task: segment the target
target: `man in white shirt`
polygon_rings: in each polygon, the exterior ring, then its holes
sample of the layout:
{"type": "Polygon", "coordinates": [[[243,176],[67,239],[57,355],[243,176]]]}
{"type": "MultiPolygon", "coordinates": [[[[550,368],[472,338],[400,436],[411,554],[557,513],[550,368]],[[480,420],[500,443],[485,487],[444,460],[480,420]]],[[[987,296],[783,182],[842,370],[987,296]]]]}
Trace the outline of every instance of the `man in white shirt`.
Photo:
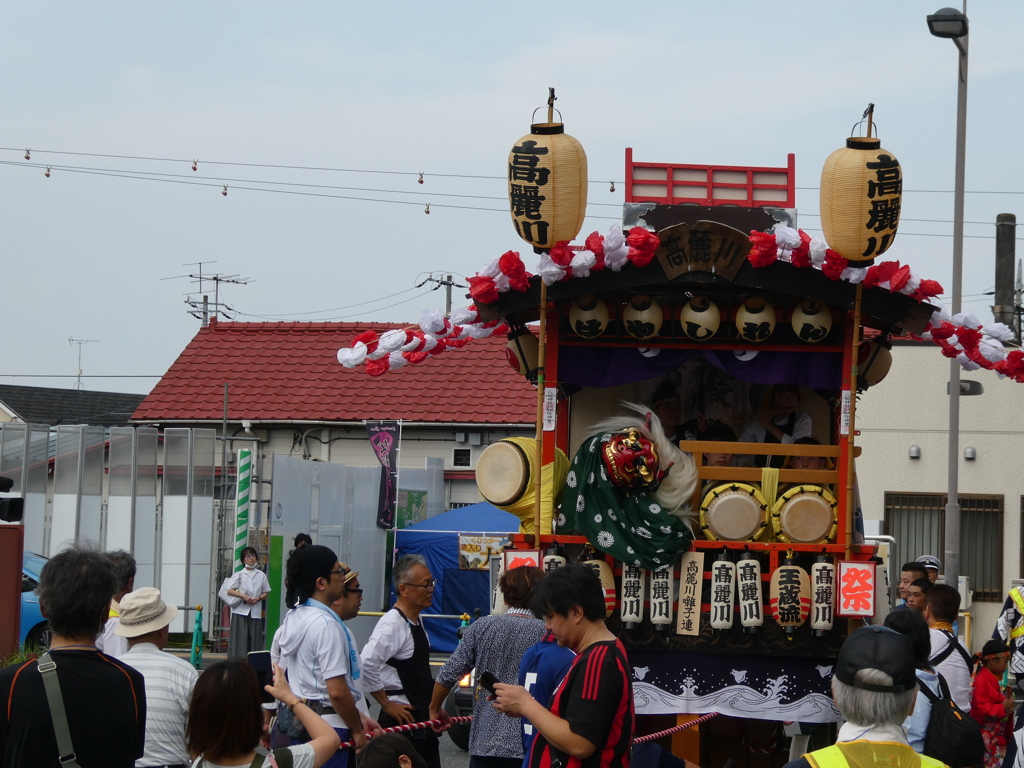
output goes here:
{"type": "MultiPolygon", "coordinates": [[[[380,725],[386,728],[401,724],[429,720],[429,710],[434,684],[429,665],[429,641],[419,619],[421,612],[432,605],[435,581],[423,557],[419,555],[404,555],[393,567],[393,581],[397,600],[395,606],[378,621],[361,654],[364,690],[381,704],[380,725]]],[[[437,735],[429,728],[408,733],[417,750],[431,768],[441,768],[437,735]]]]}
{"type": "MultiPolygon", "coordinates": [[[[809,415],[798,412],[800,404],[800,391],[798,386],[786,384],[776,384],[771,387],[770,404],[767,409],[755,411],[752,417],[745,425],[739,437],[740,442],[791,444],[804,437],[810,436],[814,428],[809,415]]],[[[785,457],[777,456],[758,456],[752,457],[756,466],[783,467],[785,457]]]]}
{"type": "Polygon", "coordinates": [[[243,568],[234,574],[228,584],[227,594],[242,600],[236,605],[231,607],[231,621],[227,656],[245,658],[249,652],[264,649],[263,626],[263,609],[262,602],[271,590],[266,574],[256,567],[258,560],[257,551],[252,547],[244,547],[240,557],[243,568]]]}
{"type": "MultiPolygon", "coordinates": [[[[358,749],[366,743],[363,721],[356,701],[363,696],[358,681],[360,674],[358,657],[339,616],[331,607],[338,601],[357,598],[359,594],[348,588],[359,575],[338,561],[336,554],[329,548],[317,545],[307,545],[293,551],[287,562],[287,606],[294,606],[287,614],[275,641],[280,650],[280,666],[286,670],[292,691],[334,727],[342,741],[353,741],[358,749]]],[[[355,765],[353,750],[342,750],[323,765],[327,768],[344,768],[355,765]]],[[[280,718],[287,710],[279,708],[279,729],[289,725],[280,718]]],[[[294,744],[303,743],[303,737],[292,736],[294,744]]]]}
{"type": "Polygon", "coordinates": [[[177,607],[164,602],[156,588],[141,588],[126,595],[121,602],[117,635],[127,640],[129,649],[121,660],[144,675],[147,712],[145,735],[145,754],[136,763],[136,768],[147,768],[159,766],[185,766],[191,763],[185,740],[185,727],[192,691],[199,674],[188,662],[164,651],[168,640],[168,626],[178,613],[177,607]]]}
{"type": "Polygon", "coordinates": [[[952,626],[958,615],[961,598],[959,592],[950,585],[936,584],[927,592],[924,616],[929,625],[931,640],[930,662],[934,669],[944,677],[949,687],[952,699],[963,712],[969,712],[971,704],[971,677],[972,667],[970,655],[958,642],[952,630],[952,626]]]}
{"type": "Polygon", "coordinates": [[[113,565],[118,583],[118,591],[113,597],[109,611],[108,619],[96,640],[97,649],[109,655],[120,659],[128,650],[128,643],[126,639],[116,633],[119,621],[120,606],[119,601],[127,594],[133,591],[137,567],[136,562],[132,555],[122,549],[104,553],[106,558],[113,565]]]}

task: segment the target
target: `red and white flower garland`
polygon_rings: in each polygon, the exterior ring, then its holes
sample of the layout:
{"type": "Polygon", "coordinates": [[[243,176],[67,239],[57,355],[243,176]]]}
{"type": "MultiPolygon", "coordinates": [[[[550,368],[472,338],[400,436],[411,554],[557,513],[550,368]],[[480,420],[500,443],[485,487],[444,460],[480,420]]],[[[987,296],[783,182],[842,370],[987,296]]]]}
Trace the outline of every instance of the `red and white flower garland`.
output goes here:
{"type": "Polygon", "coordinates": [[[354,368],[365,363],[367,373],[372,376],[379,376],[391,370],[396,370],[408,364],[417,364],[446,350],[462,348],[473,339],[484,338],[496,332],[505,332],[505,323],[499,320],[480,322],[475,306],[464,309],[454,310],[449,318],[440,310],[424,310],[418,329],[393,329],[378,335],[376,331],[368,330],[356,336],[351,347],[340,349],[337,354],[338,361],[346,368],[354,368]]]}
{"type": "MultiPolygon", "coordinates": [[[[472,340],[508,330],[502,320],[480,323],[474,306],[454,311],[447,318],[441,310],[424,310],[418,329],[393,329],[380,335],[369,330],[356,337],[351,347],[338,350],[338,361],[349,369],[365,363],[367,374],[378,376],[411,363],[416,364],[447,349],[459,349],[472,340]]],[[[752,231],[749,238],[753,246],[747,258],[756,269],[779,260],[803,268],[816,268],[830,279],[885,289],[923,302],[943,293],[942,287],[937,281],[920,278],[908,266],[890,260],[866,268],[854,266],[828,247],[825,241],[781,224],[769,233],[752,231]]],[[[595,230],[580,247],[562,241],[541,256],[535,271],[547,285],[574,277],[588,277],[591,271],[620,271],[627,262],[643,268],[650,263],[660,242],[656,233],[637,226],[625,234],[617,223],[603,236],[595,230]]],[[[929,331],[916,338],[934,341],[946,357],[955,358],[966,371],[984,368],[1024,384],[1024,351],[1007,352],[1002,343],[1012,339],[1012,331],[1001,322],[985,326],[972,313],[961,313],[952,317],[941,307],[932,315],[929,331]]],[[[518,253],[510,250],[468,279],[470,296],[478,303],[492,304],[507,290],[527,291],[531,277],[518,253]]]]}

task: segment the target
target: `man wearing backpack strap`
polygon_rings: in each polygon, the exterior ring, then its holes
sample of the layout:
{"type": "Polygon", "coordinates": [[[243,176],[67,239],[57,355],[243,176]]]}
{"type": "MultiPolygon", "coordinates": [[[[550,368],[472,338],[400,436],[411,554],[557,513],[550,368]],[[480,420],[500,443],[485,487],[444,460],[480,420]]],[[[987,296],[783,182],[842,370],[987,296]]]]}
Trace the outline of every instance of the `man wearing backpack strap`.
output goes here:
{"type": "Polygon", "coordinates": [[[949,687],[953,700],[964,713],[969,713],[971,703],[970,699],[972,664],[971,656],[959,643],[952,631],[952,623],[958,615],[961,598],[959,592],[950,585],[936,584],[927,594],[924,616],[929,625],[931,640],[931,666],[944,677],[949,687]]]}
{"type": "Polygon", "coordinates": [[[837,745],[809,753],[787,764],[786,768],[859,768],[863,766],[901,766],[905,768],[943,768],[943,762],[914,752],[907,742],[902,723],[913,709],[917,690],[914,655],[909,640],[893,630],[879,626],[866,626],[857,629],[847,638],[839,653],[832,683],[833,697],[846,722],[840,727],[837,745]]]}

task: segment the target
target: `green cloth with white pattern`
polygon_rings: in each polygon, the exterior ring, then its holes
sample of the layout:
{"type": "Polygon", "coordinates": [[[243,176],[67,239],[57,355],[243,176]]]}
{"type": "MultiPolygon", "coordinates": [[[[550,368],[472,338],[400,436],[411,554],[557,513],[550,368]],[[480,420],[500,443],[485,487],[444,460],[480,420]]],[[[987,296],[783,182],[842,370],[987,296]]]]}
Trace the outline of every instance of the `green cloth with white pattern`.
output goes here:
{"type": "Polygon", "coordinates": [[[664,510],[651,493],[645,490],[627,491],[616,486],[609,480],[602,458],[603,446],[611,437],[610,432],[587,438],[573,458],[562,499],[561,512],[557,517],[556,533],[566,535],[578,530],[597,548],[620,561],[654,571],[670,567],[682,552],[688,550],[692,536],[684,522],[664,510]]]}

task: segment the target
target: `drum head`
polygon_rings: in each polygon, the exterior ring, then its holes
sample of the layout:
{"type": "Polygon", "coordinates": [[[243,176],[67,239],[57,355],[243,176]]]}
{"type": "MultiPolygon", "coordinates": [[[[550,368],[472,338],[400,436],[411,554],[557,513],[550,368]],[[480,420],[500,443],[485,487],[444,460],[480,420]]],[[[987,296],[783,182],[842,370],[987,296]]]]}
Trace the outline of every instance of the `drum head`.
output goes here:
{"type": "Polygon", "coordinates": [[[700,511],[701,525],[709,539],[715,540],[734,541],[753,540],[760,536],[766,525],[766,505],[759,491],[752,486],[737,483],[715,487],[706,495],[700,511]]]}
{"type": "Polygon", "coordinates": [[[793,488],[783,494],[776,506],[773,518],[778,536],[784,541],[796,543],[820,543],[834,538],[837,519],[836,514],[836,501],[826,489],[808,485],[793,488]]]}
{"type": "Polygon", "coordinates": [[[500,441],[487,447],[477,460],[476,479],[479,490],[484,499],[497,506],[510,505],[520,499],[529,485],[529,465],[523,450],[516,444],[506,441],[500,441]]]}

